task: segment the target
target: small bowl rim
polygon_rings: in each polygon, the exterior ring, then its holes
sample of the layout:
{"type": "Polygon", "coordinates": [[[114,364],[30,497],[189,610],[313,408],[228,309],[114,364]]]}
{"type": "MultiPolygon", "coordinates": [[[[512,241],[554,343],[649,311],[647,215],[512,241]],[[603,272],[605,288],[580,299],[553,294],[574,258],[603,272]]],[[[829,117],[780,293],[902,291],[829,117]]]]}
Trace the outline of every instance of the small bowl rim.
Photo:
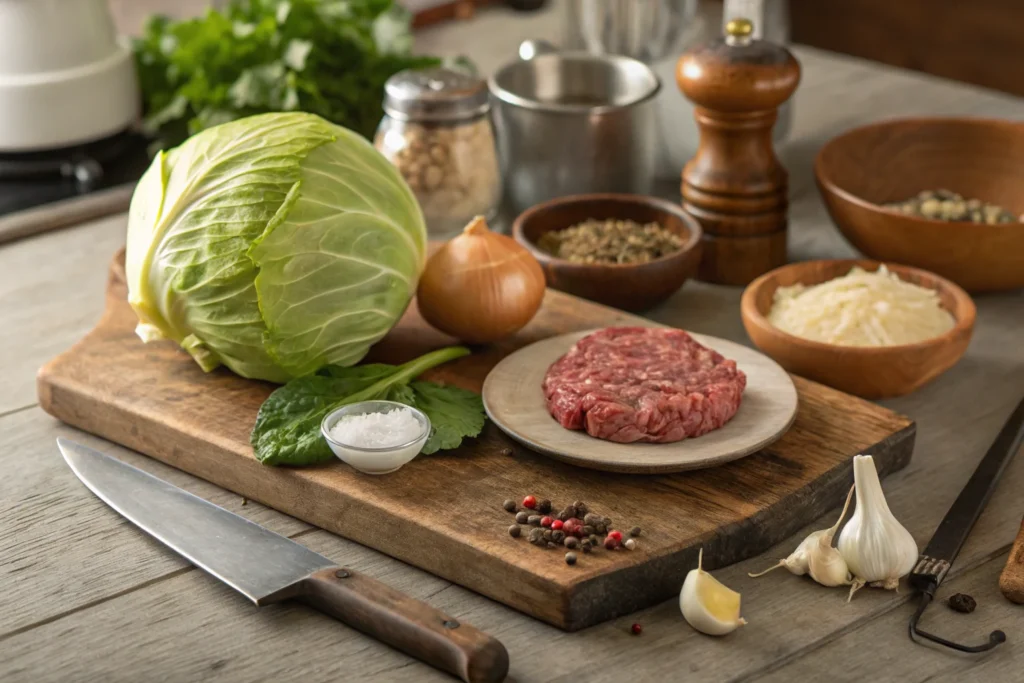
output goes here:
{"type": "MultiPolygon", "coordinates": [[[[995,127],[1024,130],[1024,125],[1004,119],[977,117],[898,117],[870,123],[849,129],[831,138],[819,150],[814,159],[814,174],[819,184],[826,190],[844,201],[855,205],[861,209],[930,226],[943,226],[958,225],[962,223],[906,214],[869,201],[858,196],[843,188],[825,172],[823,167],[825,155],[842,143],[849,144],[848,139],[868,131],[906,125],[932,126],[941,124],[968,125],[977,125],[981,127],[995,127]]],[[[1015,223],[992,224],[982,223],[969,223],[972,228],[995,229],[1015,228],[1019,230],[1024,222],[1019,221],[1015,223]]]]}
{"type": "Polygon", "coordinates": [[[623,271],[667,262],[682,257],[699,246],[703,238],[703,231],[698,221],[687,213],[682,206],[655,196],[624,193],[584,193],[554,198],[534,205],[520,213],[515,219],[512,226],[512,233],[515,240],[529,250],[538,261],[558,266],[583,270],[609,268],[623,271]],[[585,204],[591,202],[608,200],[629,204],[651,206],[678,217],[685,223],[689,232],[689,238],[679,249],[652,260],[640,263],[578,263],[555,256],[545,251],[525,236],[524,226],[526,222],[541,212],[569,204],[585,204]]]}
{"type": "Polygon", "coordinates": [[[840,351],[844,353],[858,353],[868,356],[879,356],[920,351],[947,342],[952,342],[960,335],[973,329],[976,319],[976,305],[968,293],[958,285],[947,279],[923,269],[896,263],[867,259],[817,259],[788,263],[760,276],[746,287],[741,297],[741,317],[768,333],[775,335],[787,343],[819,351],[840,351]],[[858,346],[831,344],[796,336],[773,325],[758,308],[755,301],[756,295],[773,277],[785,270],[817,263],[848,264],[850,268],[873,263],[875,271],[883,264],[903,280],[902,273],[894,269],[922,274],[935,279],[941,286],[949,291],[957,303],[955,311],[947,311],[954,317],[954,326],[940,335],[914,343],[883,346],[858,346]]]}
{"type": "Polygon", "coordinates": [[[432,428],[432,424],[428,416],[419,409],[400,402],[385,400],[368,400],[344,405],[329,412],[321,421],[320,432],[328,443],[344,449],[361,453],[374,454],[390,453],[404,449],[414,445],[419,441],[425,441],[429,436],[432,428]],[[424,431],[411,441],[396,446],[369,448],[356,446],[339,441],[331,437],[328,422],[339,413],[370,403],[379,404],[385,404],[399,408],[407,408],[420,418],[422,424],[426,425],[424,431]]]}

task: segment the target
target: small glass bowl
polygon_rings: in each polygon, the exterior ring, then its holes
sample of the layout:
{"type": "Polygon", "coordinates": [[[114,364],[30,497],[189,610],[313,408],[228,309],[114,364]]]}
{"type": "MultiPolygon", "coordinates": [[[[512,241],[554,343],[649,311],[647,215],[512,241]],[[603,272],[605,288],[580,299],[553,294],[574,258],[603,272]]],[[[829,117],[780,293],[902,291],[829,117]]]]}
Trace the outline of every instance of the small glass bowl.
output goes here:
{"type": "Polygon", "coordinates": [[[321,422],[321,432],[331,449],[337,457],[357,470],[366,474],[379,475],[394,472],[419,454],[431,432],[431,424],[429,418],[420,410],[398,402],[375,400],[350,404],[329,413],[321,422]],[[362,448],[340,442],[331,436],[330,431],[339,420],[346,416],[385,412],[400,408],[409,409],[422,427],[422,432],[414,440],[398,446],[381,448],[362,448]]]}

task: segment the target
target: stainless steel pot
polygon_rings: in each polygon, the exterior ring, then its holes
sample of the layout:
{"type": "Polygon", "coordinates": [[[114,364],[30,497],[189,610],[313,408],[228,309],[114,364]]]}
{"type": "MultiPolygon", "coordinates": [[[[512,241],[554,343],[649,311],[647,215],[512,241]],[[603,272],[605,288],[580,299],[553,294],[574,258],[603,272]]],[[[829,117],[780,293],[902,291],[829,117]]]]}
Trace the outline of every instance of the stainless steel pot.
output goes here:
{"type": "Polygon", "coordinates": [[[654,101],[661,85],[654,72],[640,61],[627,57],[576,52],[556,52],[544,43],[530,42],[519,51],[522,58],[499,69],[489,80],[504,178],[506,208],[517,213],[548,199],[576,193],[603,192],[649,193],[657,158],[654,101]]]}

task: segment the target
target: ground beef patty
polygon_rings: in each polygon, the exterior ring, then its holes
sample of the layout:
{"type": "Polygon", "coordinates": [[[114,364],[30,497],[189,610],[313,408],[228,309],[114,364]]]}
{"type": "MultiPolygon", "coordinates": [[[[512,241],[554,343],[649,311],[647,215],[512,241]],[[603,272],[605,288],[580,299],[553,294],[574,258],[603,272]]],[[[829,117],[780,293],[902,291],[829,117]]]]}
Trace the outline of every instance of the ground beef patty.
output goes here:
{"type": "Polygon", "coordinates": [[[681,330],[658,328],[619,327],[603,329],[579,340],[569,351],[549,368],[542,385],[549,412],[564,428],[585,431],[592,436],[620,443],[644,442],[667,443],[705,434],[724,425],[738,410],[746,383],[746,375],[737,368],[736,363],[705,347],[681,330]]]}

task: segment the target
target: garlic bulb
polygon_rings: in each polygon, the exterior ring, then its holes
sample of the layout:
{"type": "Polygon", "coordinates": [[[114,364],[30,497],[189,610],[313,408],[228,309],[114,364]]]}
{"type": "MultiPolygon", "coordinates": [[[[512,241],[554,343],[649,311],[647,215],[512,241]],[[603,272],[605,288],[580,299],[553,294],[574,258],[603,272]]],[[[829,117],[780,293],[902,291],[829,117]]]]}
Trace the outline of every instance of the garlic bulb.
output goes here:
{"type": "Polygon", "coordinates": [[[831,545],[839,524],[846,515],[854,489],[851,487],[839,517],[834,525],[828,529],[815,531],[808,535],[790,556],[762,572],[747,574],[754,579],[778,568],[784,567],[796,575],[810,574],[811,578],[821,585],[828,586],[850,585],[851,579],[847,564],[838,550],[831,545]]]}
{"type": "Polygon", "coordinates": [[[898,587],[899,579],[912,570],[918,558],[918,547],[912,536],[893,516],[884,497],[878,475],[871,456],[854,456],[853,464],[856,495],[856,508],[854,514],[841,532],[837,546],[853,575],[862,582],[892,590],[898,587]]]}
{"type": "Polygon", "coordinates": [[[680,608],[685,619],[696,630],[706,634],[718,636],[727,634],[747,623],[740,615],[740,594],[723,585],[702,568],[702,559],[703,549],[701,548],[698,559],[698,567],[687,574],[680,593],[680,608]]]}

